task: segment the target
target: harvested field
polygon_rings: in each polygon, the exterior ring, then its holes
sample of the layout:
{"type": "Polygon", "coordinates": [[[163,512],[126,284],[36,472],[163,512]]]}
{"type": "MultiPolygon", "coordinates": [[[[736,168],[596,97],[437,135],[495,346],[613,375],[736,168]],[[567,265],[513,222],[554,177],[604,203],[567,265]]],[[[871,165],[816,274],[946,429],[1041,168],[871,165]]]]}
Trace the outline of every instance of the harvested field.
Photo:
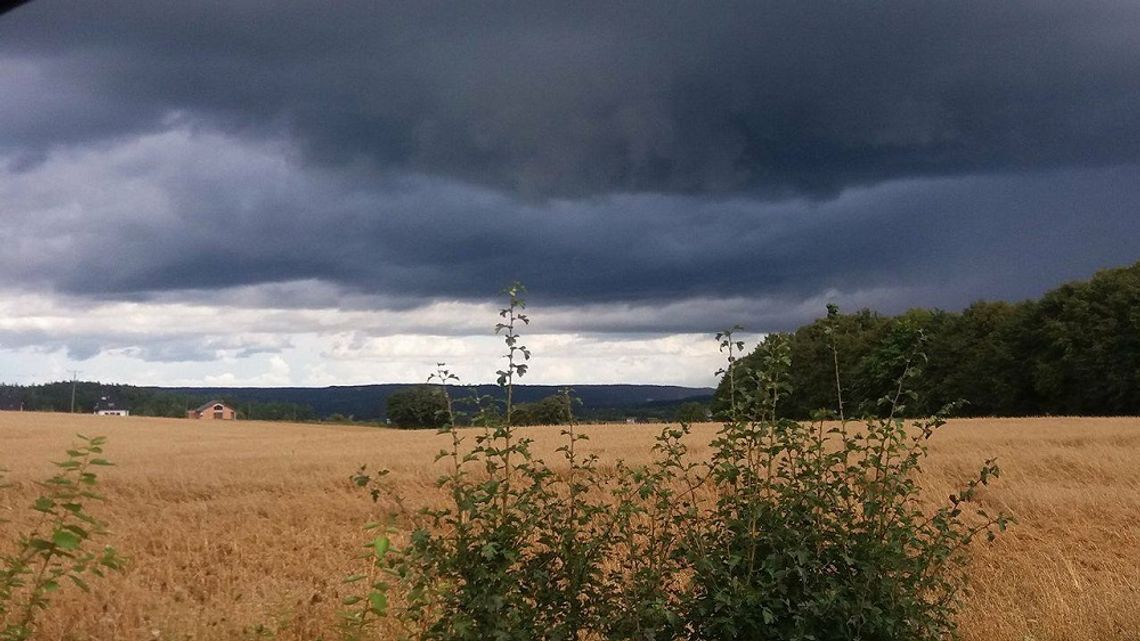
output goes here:
{"type": "MultiPolygon", "coordinates": [[[[107,456],[118,465],[105,471],[103,489],[109,501],[92,509],[111,524],[110,542],[131,559],[128,571],[98,584],[93,595],[69,590],[59,596],[67,602],[48,616],[39,639],[300,639],[335,638],[342,577],[350,573],[364,536],[360,528],[377,509],[347,478],[361,464],[392,469],[392,484],[413,504],[437,501],[431,460],[442,443],[434,433],[267,423],[232,423],[0,412],[0,465],[9,468],[13,488],[0,492],[0,517],[16,520],[0,527],[5,541],[19,524],[35,491],[30,481],[47,476],[76,432],[109,436],[107,456]]],[[[988,457],[997,457],[1004,474],[982,497],[985,502],[1014,514],[1021,522],[995,544],[976,545],[970,604],[962,622],[963,639],[995,641],[1140,641],[1140,418],[1038,418],[953,421],[934,438],[924,488],[932,504],[946,497],[988,457]]],[[[592,439],[585,445],[606,460],[644,460],[658,426],[613,425],[584,427],[592,439]]],[[[559,443],[558,429],[529,428],[539,453],[548,456],[559,443]]],[[[717,426],[697,426],[694,442],[707,442],[717,426]]]]}

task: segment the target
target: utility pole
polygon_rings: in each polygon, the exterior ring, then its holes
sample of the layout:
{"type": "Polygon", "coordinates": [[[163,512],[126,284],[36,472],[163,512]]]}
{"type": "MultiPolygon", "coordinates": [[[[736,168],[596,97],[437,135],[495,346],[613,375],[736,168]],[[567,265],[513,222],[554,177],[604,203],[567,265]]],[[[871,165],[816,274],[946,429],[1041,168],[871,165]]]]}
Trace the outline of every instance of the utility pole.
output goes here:
{"type": "Polygon", "coordinates": [[[73,373],[71,395],[70,412],[74,414],[75,410],[76,392],[77,376],[80,371],[78,370],[69,370],[73,373]]]}

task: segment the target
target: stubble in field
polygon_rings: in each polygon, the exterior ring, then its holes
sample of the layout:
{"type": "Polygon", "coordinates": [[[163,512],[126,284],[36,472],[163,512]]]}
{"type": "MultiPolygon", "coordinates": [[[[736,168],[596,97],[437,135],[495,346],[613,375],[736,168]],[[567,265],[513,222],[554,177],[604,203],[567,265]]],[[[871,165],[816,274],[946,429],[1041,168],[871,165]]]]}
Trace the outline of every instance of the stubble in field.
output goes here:
{"type": "MultiPolygon", "coordinates": [[[[108,456],[119,465],[104,472],[106,503],[92,508],[111,524],[111,542],[132,561],[127,571],[98,585],[90,596],[72,590],[60,596],[66,603],[46,617],[39,639],[199,639],[205,641],[268,637],[298,641],[335,638],[342,578],[354,570],[354,559],[364,537],[359,527],[375,515],[376,507],[348,481],[359,464],[390,468],[393,487],[412,505],[439,502],[432,457],[443,444],[434,433],[267,423],[225,423],[27,413],[0,413],[0,464],[9,468],[15,487],[0,493],[0,510],[15,522],[0,527],[0,541],[10,539],[35,491],[31,481],[50,474],[50,464],[79,432],[109,436],[108,456]]],[[[975,544],[972,579],[962,631],[966,641],[1140,641],[1140,419],[1042,419],[952,421],[935,436],[923,492],[932,506],[943,502],[986,458],[997,457],[1004,475],[983,494],[983,502],[1014,514],[1021,522],[994,544],[975,544]]],[[[582,428],[592,438],[584,445],[606,461],[645,461],[658,426],[607,425],[582,428]]],[[[527,428],[539,455],[551,460],[560,441],[557,428],[527,428]]],[[[702,425],[694,428],[694,450],[699,454],[718,426],[702,425]]]]}

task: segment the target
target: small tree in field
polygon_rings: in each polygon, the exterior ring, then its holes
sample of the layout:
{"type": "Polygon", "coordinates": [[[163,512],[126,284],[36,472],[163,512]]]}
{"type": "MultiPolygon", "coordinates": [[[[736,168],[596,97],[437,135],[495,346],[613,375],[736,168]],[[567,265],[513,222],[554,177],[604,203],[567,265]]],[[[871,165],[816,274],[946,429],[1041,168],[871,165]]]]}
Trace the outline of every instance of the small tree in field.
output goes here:
{"type": "Polygon", "coordinates": [[[552,395],[535,402],[516,404],[512,412],[512,422],[516,425],[560,425],[569,423],[572,417],[565,399],[562,395],[552,395]]]}
{"type": "Polygon", "coordinates": [[[444,392],[438,388],[426,386],[418,386],[393,393],[387,400],[387,416],[395,426],[405,428],[440,428],[448,422],[447,414],[448,402],[444,392]]]}
{"type": "Polygon", "coordinates": [[[676,415],[676,421],[686,423],[697,423],[709,420],[709,409],[705,403],[695,402],[685,402],[678,407],[676,415]]]}

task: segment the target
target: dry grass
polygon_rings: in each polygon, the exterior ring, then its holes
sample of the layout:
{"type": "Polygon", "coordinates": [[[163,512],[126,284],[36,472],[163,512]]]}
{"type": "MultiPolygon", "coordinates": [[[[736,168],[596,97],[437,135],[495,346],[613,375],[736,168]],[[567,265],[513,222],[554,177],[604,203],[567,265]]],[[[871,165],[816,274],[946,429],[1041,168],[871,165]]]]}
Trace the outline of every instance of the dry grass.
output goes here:
{"type": "MultiPolygon", "coordinates": [[[[48,617],[39,639],[179,639],[224,640],[258,638],[257,625],[281,640],[334,639],[341,578],[350,572],[362,538],[360,528],[374,509],[369,500],[349,486],[348,477],[361,462],[390,468],[401,493],[416,503],[437,501],[431,459],[442,444],[433,434],[347,427],[323,427],[262,423],[218,424],[159,419],[0,413],[0,463],[8,467],[16,487],[0,493],[2,516],[17,516],[34,495],[29,481],[50,474],[47,461],[58,457],[76,432],[109,436],[108,456],[119,464],[104,475],[108,503],[94,509],[112,524],[112,542],[133,560],[127,573],[108,579],[93,595],[66,592],[66,605],[48,617]]],[[[930,471],[923,484],[931,502],[945,497],[987,457],[997,456],[1005,474],[983,499],[1016,515],[1022,522],[996,544],[977,546],[970,607],[962,623],[965,640],[1012,641],[1140,641],[1140,419],[1042,419],[954,421],[934,438],[930,471]]],[[[605,459],[645,460],[655,426],[591,426],[589,446],[605,459]]],[[[557,429],[530,429],[539,451],[549,454],[557,444],[557,429]]],[[[697,440],[707,441],[715,425],[697,427],[697,440]]]]}

